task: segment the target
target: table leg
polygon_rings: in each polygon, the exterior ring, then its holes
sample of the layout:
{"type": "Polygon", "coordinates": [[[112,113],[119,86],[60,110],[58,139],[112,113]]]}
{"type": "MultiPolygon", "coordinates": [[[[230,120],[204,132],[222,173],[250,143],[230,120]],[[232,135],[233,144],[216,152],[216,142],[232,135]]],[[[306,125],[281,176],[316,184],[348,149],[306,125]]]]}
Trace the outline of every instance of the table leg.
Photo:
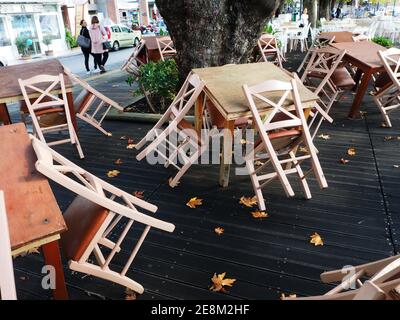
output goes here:
{"type": "Polygon", "coordinates": [[[11,119],[9,114],[8,111],[6,103],[0,103],[0,120],[4,123],[2,124],[7,125],[11,124],[11,119]]]}
{"type": "Polygon", "coordinates": [[[66,288],[63,269],[60,252],[58,241],[53,241],[42,246],[42,249],[46,265],[51,265],[55,268],[56,276],[56,287],[53,291],[53,296],[55,300],[68,300],[68,293],[66,288]]]}
{"type": "Polygon", "coordinates": [[[72,92],[67,92],[67,97],[68,105],[71,117],[71,120],[74,128],[77,133],[78,130],[77,123],[76,114],[74,106],[74,101],[72,92]]]}
{"type": "Polygon", "coordinates": [[[204,93],[201,93],[198,97],[195,104],[195,129],[198,134],[201,134],[202,124],[203,106],[205,97],[204,93]]]}
{"type": "Polygon", "coordinates": [[[360,116],[359,110],[364,96],[367,90],[369,82],[372,76],[372,72],[370,71],[365,71],[361,79],[361,82],[356,93],[349,115],[350,118],[359,118],[360,116]]]}
{"type": "Polygon", "coordinates": [[[363,71],[359,68],[358,67],[354,77],[355,84],[353,88],[352,87],[352,91],[356,92],[357,89],[362,75],[363,73],[363,71]]]}
{"type": "Polygon", "coordinates": [[[223,142],[221,159],[220,170],[220,185],[223,187],[227,187],[229,184],[230,167],[232,162],[232,149],[234,129],[234,125],[235,121],[233,120],[225,120],[223,136],[223,142]]]}

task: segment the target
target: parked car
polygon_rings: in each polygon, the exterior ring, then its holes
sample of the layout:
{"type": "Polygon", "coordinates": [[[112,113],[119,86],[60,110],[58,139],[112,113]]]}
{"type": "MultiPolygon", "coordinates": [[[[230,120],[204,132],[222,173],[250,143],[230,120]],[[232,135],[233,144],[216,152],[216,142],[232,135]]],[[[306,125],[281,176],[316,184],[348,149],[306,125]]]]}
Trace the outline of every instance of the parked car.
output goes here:
{"type": "Polygon", "coordinates": [[[0,67],[3,67],[8,65],[8,63],[5,57],[1,56],[0,57],[0,67]]]}
{"type": "Polygon", "coordinates": [[[119,48],[124,47],[136,46],[140,43],[141,35],[142,37],[140,30],[133,30],[128,27],[124,25],[119,24],[110,25],[105,27],[108,35],[108,38],[111,43],[112,49],[115,51],[119,50],[119,48]]]}

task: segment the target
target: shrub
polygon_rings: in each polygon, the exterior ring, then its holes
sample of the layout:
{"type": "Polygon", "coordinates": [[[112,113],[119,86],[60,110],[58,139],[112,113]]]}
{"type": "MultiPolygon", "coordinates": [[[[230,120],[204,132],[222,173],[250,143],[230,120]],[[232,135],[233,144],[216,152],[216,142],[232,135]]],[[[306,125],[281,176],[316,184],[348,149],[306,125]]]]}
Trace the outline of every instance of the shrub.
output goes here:
{"type": "Polygon", "coordinates": [[[179,74],[177,65],[174,60],[165,60],[167,61],[150,62],[140,67],[138,78],[131,77],[133,76],[128,77],[127,82],[131,85],[136,79],[140,85],[137,93],[141,94],[144,90],[149,97],[157,112],[163,113],[175,97],[177,86],[179,82],[179,74]]]}
{"type": "Polygon", "coordinates": [[[30,37],[24,36],[18,36],[15,40],[15,44],[18,50],[18,52],[22,54],[22,56],[27,56],[28,54],[28,46],[27,42],[29,38],[30,37]]]}
{"type": "Polygon", "coordinates": [[[68,45],[68,46],[70,49],[74,48],[78,46],[77,41],[72,35],[70,31],[67,28],[65,31],[65,35],[66,41],[68,45]]]}
{"type": "Polygon", "coordinates": [[[389,38],[381,36],[377,36],[373,38],[372,41],[384,47],[388,48],[393,47],[393,42],[389,38]]]}
{"type": "Polygon", "coordinates": [[[53,40],[52,36],[48,35],[47,35],[45,36],[44,36],[42,41],[44,45],[45,44],[46,45],[48,50],[49,50],[49,46],[51,45],[53,40]]]}

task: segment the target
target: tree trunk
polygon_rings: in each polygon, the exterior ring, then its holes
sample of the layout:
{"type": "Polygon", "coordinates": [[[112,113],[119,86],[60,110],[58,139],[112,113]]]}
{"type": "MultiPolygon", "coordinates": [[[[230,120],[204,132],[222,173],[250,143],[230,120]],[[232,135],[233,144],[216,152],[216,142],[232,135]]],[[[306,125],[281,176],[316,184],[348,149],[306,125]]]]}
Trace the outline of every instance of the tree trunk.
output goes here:
{"type": "Polygon", "coordinates": [[[303,3],[303,8],[307,8],[309,17],[309,22],[311,22],[311,25],[314,29],[316,26],[318,10],[318,1],[316,0],[304,0],[303,3]]]}
{"type": "Polygon", "coordinates": [[[203,0],[156,0],[157,7],[167,26],[178,53],[176,59],[179,67],[181,79],[186,77],[192,69],[198,67],[217,66],[232,63],[246,63],[253,50],[260,35],[268,20],[279,6],[281,0],[203,0]]]}
{"type": "Polygon", "coordinates": [[[325,18],[328,20],[330,20],[331,14],[331,0],[322,0],[320,1],[319,12],[319,18],[325,18]]]}

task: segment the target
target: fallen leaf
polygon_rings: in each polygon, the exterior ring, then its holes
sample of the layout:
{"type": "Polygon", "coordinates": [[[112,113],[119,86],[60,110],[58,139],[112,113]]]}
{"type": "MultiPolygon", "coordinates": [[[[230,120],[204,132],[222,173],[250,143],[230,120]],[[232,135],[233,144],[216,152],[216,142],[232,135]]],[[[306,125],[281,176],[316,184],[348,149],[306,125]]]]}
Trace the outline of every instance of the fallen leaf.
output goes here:
{"type": "Polygon", "coordinates": [[[341,157],[340,161],[342,164],[346,164],[349,163],[350,160],[349,160],[342,158],[341,157]]]}
{"type": "Polygon", "coordinates": [[[264,162],[262,162],[258,160],[257,160],[253,163],[257,166],[261,166],[264,165],[264,162]]]}
{"type": "Polygon", "coordinates": [[[118,159],[114,161],[115,166],[116,165],[120,165],[124,163],[122,161],[119,157],[118,159]]]}
{"type": "MultiPolygon", "coordinates": [[[[292,298],[296,298],[298,296],[295,294],[290,294],[286,297],[292,298]]],[[[280,299],[282,300],[286,298],[285,294],[283,293],[282,292],[280,299]]]]}
{"type": "Polygon", "coordinates": [[[204,200],[196,197],[194,197],[192,198],[185,204],[191,208],[196,208],[196,206],[198,206],[202,205],[202,200],[204,200]]]}
{"type": "Polygon", "coordinates": [[[329,140],[330,139],[330,135],[327,135],[321,134],[317,137],[322,139],[325,140],[329,140]]]}
{"type": "Polygon", "coordinates": [[[384,139],[384,141],[388,141],[393,139],[393,137],[391,136],[385,136],[384,139]]]}
{"type": "Polygon", "coordinates": [[[120,140],[126,140],[129,138],[126,136],[122,136],[121,135],[120,140]]]}
{"type": "Polygon", "coordinates": [[[242,196],[240,199],[239,203],[244,205],[248,207],[252,207],[257,204],[257,197],[255,196],[251,198],[249,197],[242,196]]]}
{"type": "Polygon", "coordinates": [[[251,212],[251,213],[254,219],[255,218],[265,218],[269,217],[269,214],[264,212],[265,211],[253,211],[255,212],[251,212]]]}
{"type": "Polygon", "coordinates": [[[384,122],[383,121],[380,125],[381,128],[387,128],[388,127],[386,123],[384,122]]]}
{"type": "Polygon", "coordinates": [[[350,148],[347,150],[347,154],[350,156],[355,156],[356,155],[356,151],[355,148],[350,148]]]}
{"type": "Polygon", "coordinates": [[[400,165],[393,165],[394,168],[399,168],[400,166],[400,165]]]}
{"type": "Polygon", "coordinates": [[[138,197],[136,198],[142,199],[144,196],[143,197],[144,191],[134,191],[133,194],[133,196],[138,197]]]}
{"type": "Polygon", "coordinates": [[[126,148],[129,149],[134,149],[136,145],[137,144],[128,144],[126,148]]]}
{"type": "Polygon", "coordinates": [[[120,172],[121,171],[116,170],[112,170],[108,172],[107,175],[107,176],[111,178],[114,177],[118,176],[120,172]]]}
{"type": "Polygon", "coordinates": [[[299,148],[299,151],[303,153],[309,153],[309,151],[307,147],[303,147],[303,146],[299,148]]]}
{"type": "Polygon", "coordinates": [[[126,297],[125,295],[125,300],[135,300],[137,299],[136,294],[134,291],[128,288],[126,288],[125,291],[126,297]]]}
{"type": "Polygon", "coordinates": [[[219,235],[223,234],[224,232],[224,228],[220,227],[216,227],[214,230],[216,234],[217,233],[219,235]]]}
{"type": "Polygon", "coordinates": [[[224,292],[224,286],[227,286],[232,287],[233,283],[237,280],[235,279],[225,278],[226,272],[222,273],[217,276],[215,272],[211,280],[213,283],[213,284],[210,288],[211,291],[219,292],[222,291],[224,292]]]}
{"type": "Polygon", "coordinates": [[[310,239],[310,243],[316,245],[314,246],[319,246],[319,245],[323,246],[323,244],[324,244],[322,239],[320,235],[319,234],[315,232],[314,234],[310,236],[311,240],[310,239]]]}
{"type": "Polygon", "coordinates": [[[134,144],[134,140],[132,138],[128,138],[127,144],[130,145],[130,144],[134,144]]]}

